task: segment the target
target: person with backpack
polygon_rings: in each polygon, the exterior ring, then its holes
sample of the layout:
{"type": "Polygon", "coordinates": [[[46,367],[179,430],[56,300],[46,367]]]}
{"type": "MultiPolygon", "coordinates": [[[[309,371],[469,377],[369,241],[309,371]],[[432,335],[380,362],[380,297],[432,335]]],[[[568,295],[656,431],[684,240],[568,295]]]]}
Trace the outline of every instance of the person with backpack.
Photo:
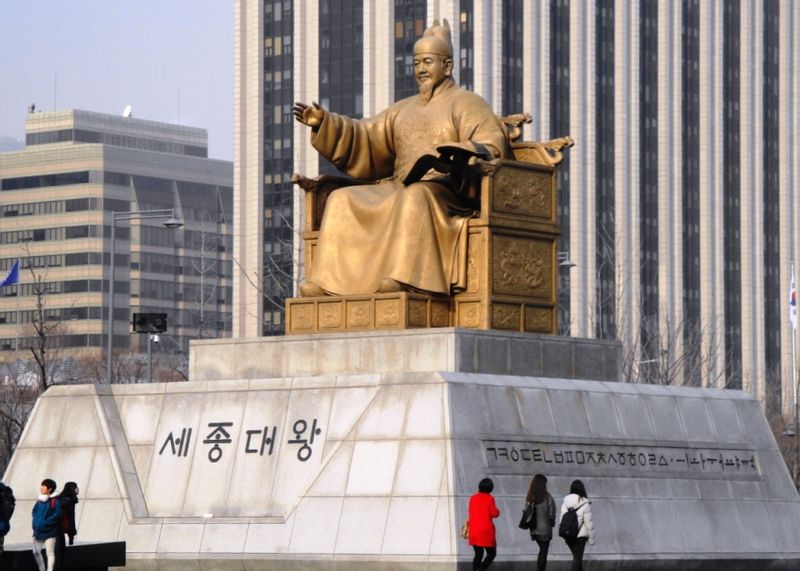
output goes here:
{"type": "Polygon", "coordinates": [[[494,487],[491,479],[485,478],[479,481],[478,492],[470,497],[468,509],[469,523],[468,540],[474,551],[475,555],[473,562],[473,571],[486,571],[496,556],[496,534],[493,519],[499,517],[500,512],[491,493],[494,487]]]}
{"type": "Polygon", "coordinates": [[[545,571],[550,543],[552,539],[556,513],[556,506],[553,498],[547,490],[547,478],[542,474],[536,474],[531,481],[526,498],[527,504],[531,505],[533,509],[531,520],[531,524],[529,528],[531,540],[536,542],[539,548],[539,552],[537,560],[537,571],[545,571]]]}
{"type": "Polygon", "coordinates": [[[54,571],[55,561],[55,547],[56,539],[60,532],[62,514],[61,503],[54,494],[57,487],[55,481],[49,478],[42,481],[37,500],[32,509],[33,547],[33,552],[39,571],[54,571]],[[44,548],[47,556],[47,564],[46,568],[41,553],[44,548]]]}
{"type": "Polygon", "coordinates": [[[11,529],[10,522],[15,508],[15,499],[12,488],[0,482],[0,556],[4,551],[4,545],[5,537],[11,529]]]}
{"type": "Polygon", "coordinates": [[[56,546],[55,571],[60,571],[64,568],[64,564],[66,552],[66,547],[65,534],[69,540],[69,545],[73,545],[75,536],[77,533],[75,519],[75,506],[78,502],[79,489],[76,483],[71,481],[66,483],[58,497],[61,504],[62,512],[62,517],[60,523],[60,530],[56,538],[56,546]]]}
{"type": "Polygon", "coordinates": [[[570,492],[563,500],[561,511],[561,521],[559,527],[559,534],[565,541],[573,556],[572,571],[582,571],[582,561],[586,543],[594,545],[594,531],[591,510],[591,503],[588,498],[584,484],[579,480],[574,480],[571,485],[570,492]]]}

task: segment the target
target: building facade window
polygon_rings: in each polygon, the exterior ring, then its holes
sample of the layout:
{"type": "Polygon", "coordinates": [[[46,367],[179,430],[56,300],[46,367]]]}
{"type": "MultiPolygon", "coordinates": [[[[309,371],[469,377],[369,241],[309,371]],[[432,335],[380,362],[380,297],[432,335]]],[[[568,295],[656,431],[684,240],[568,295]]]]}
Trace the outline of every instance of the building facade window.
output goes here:
{"type": "Polygon", "coordinates": [[[523,112],[523,37],[523,0],[503,0],[502,6],[502,114],[507,115],[523,112]]]}
{"type": "Polygon", "coordinates": [[[453,64],[458,66],[458,76],[459,84],[465,89],[470,90],[474,90],[474,0],[460,0],[459,9],[459,54],[455,54],[458,60],[453,64]]]}
{"type": "Polygon", "coordinates": [[[738,0],[723,3],[723,158],[724,166],[723,171],[724,279],[725,375],[726,387],[742,389],[742,319],[741,240],[740,236],[741,224],[740,196],[741,190],[741,158],[740,151],[741,131],[740,108],[740,90],[741,8],[738,0]]]}
{"type": "Polygon", "coordinates": [[[413,47],[417,40],[422,37],[425,27],[427,8],[427,0],[394,0],[394,9],[395,34],[394,41],[395,67],[395,86],[394,95],[396,101],[418,94],[418,86],[414,75],[413,62],[413,47]]]}
{"type": "MultiPolygon", "coordinates": [[[[280,325],[274,326],[274,320],[264,320],[262,330],[263,335],[275,335],[283,333],[282,319],[285,298],[294,294],[294,270],[291,245],[293,241],[293,186],[290,179],[293,169],[293,122],[290,109],[294,100],[292,72],[294,63],[291,48],[287,53],[286,48],[292,45],[295,32],[293,28],[293,2],[264,0],[265,13],[264,30],[265,44],[272,37],[272,51],[265,50],[264,65],[265,82],[264,91],[264,183],[263,192],[265,209],[278,209],[288,213],[281,225],[265,226],[262,246],[264,254],[263,299],[264,307],[280,315],[280,325]],[[279,249],[277,245],[286,245],[286,249],[279,249]]],[[[320,10],[325,10],[324,18],[331,17],[331,1],[320,1],[320,10]]]]}
{"type": "Polygon", "coordinates": [[[76,171],[24,177],[5,178],[0,181],[0,190],[5,191],[21,190],[46,187],[85,184],[90,182],[90,171],[76,171]]]}
{"type": "MultiPolygon", "coordinates": [[[[553,133],[566,134],[570,132],[570,83],[569,79],[570,45],[570,29],[569,0],[550,0],[551,18],[550,67],[550,125],[553,133]]],[[[557,185],[558,198],[557,203],[557,215],[561,230],[558,249],[565,252],[569,252],[570,236],[570,189],[569,176],[570,154],[566,153],[563,162],[559,165],[557,185]]],[[[564,272],[560,277],[558,292],[559,333],[569,334],[571,318],[569,272],[564,272]]]]}
{"type": "MultiPolygon", "coordinates": [[[[327,0],[320,3],[319,32],[320,41],[319,50],[319,94],[322,106],[340,114],[356,118],[363,118],[363,0],[327,0]]],[[[319,174],[340,174],[338,170],[326,159],[319,155],[319,174]]]]}
{"type": "Polygon", "coordinates": [[[207,147],[194,145],[190,145],[144,138],[91,131],[76,129],[60,130],[26,134],[26,145],[31,146],[53,143],[68,142],[101,144],[136,149],[199,157],[208,157],[207,147]]]}
{"type": "MultiPolygon", "coordinates": [[[[661,330],[659,320],[659,257],[658,240],[659,236],[658,203],[658,33],[658,4],[654,0],[640,3],[639,38],[640,43],[639,54],[640,65],[639,78],[639,127],[640,149],[639,174],[640,178],[639,198],[640,268],[640,289],[641,293],[640,310],[641,319],[640,332],[642,360],[661,360],[661,330]]],[[[657,382],[658,367],[648,367],[643,370],[646,381],[657,382]]]]}
{"type": "Polygon", "coordinates": [[[682,233],[683,307],[684,385],[699,386],[703,383],[703,357],[701,353],[703,344],[709,342],[702,337],[711,333],[704,330],[701,320],[700,287],[700,140],[699,132],[700,120],[699,100],[700,96],[699,58],[700,16],[699,0],[683,0],[681,5],[682,15],[681,45],[682,55],[681,131],[682,135],[682,233]]]}
{"type": "Polygon", "coordinates": [[[782,287],[780,275],[781,252],[780,247],[780,171],[777,160],[779,156],[779,122],[780,30],[779,23],[780,8],[778,0],[764,0],[763,55],[763,117],[762,136],[764,147],[762,155],[763,167],[763,178],[764,280],[764,307],[766,408],[768,414],[780,414],[782,409],[781,340],[781,313],[782,287]]]}
{"type": "Polygon", "coordinates": [[[596,336],[600,338],[616,338],[616,242],[615,219],[615,157],[613,151],[615,143],[614,52],[615,17],[614,0],[598,0],[595,13],[596,27],[595,65],[597,74],[595,79],[596,105],[595,117],[596,131],[596,157],[595,174],[597,189],[595,208],[596,232],[596,289],[595,296],[597,300],[594,319],[596,324],[596,336]]]}

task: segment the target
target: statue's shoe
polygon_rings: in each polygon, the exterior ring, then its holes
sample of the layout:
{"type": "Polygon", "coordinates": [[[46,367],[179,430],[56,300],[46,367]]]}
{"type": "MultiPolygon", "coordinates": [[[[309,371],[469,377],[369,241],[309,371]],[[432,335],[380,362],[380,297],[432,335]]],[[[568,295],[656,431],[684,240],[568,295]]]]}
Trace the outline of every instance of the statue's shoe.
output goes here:
{"type": "Polygon", "coordinates": [[[302,297],[318,297],[327,295],[325,291],[320,286],[313,282],[306,280],[299,284],[299,292],[302,297]]]}
{"type": "Polygon", "coordinates": [[[402,291],[406,289],[404,285],[397,281],[391,278],[385,278],[379,283],[378,290],[379,293],[386,293],[397,292],[402,291]]]}

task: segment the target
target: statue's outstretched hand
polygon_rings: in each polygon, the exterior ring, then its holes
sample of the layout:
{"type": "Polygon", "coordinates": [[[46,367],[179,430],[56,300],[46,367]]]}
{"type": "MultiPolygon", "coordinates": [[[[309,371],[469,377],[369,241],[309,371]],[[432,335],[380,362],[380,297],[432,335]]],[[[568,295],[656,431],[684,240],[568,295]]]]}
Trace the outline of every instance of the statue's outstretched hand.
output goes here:
{"type": "Polygon", "coordinates": [[[322,123],[325,115],[325,111],[317,102],[313,102],[310,106],[300,102],[295,102],[292,108],[293,116],[294,114],[296,120],[306,125],[315,129],[319,127],[322,123]]]}

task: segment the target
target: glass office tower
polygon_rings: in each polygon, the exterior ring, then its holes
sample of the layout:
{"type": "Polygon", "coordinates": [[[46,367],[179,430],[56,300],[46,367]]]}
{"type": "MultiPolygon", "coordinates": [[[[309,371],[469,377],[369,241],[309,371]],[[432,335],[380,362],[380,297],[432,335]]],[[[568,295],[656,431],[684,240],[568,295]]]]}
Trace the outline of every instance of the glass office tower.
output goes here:
{"type": "MultiPolygon", "coordinates": [[[[560,251],[577,265],[561,272],[561,331],[572,335],[622,339],[633,380],[743,388],[764,401],[771,411],[787,411],[791,404],[790,333],[787,296],[790,260],[800,243],[795,193],[800,165],[800,152],[790,127],[796,120],[800,91],[795,67],[800,58],[800,41],[794,31],[800,23],[800,5],[788,0],[737,0],[707,4],[697,0],[624,2],[556,0],[440,0],[255,2],[238,0],[238,10],[260,15],[269,4],[293,15],[295,99],[330,101],[331,109],[359,116],[373,116],[392,102],[415,92],[408,56],[415,40],[433,19],[449,19],[453,33],[455,80],[481,94],[499,114],[529,111],[535,119],[524,135],[538,141],[570,134],[576,142],[559,170],[560,251]],[[338,52],[352,63],[352,70],[336,75],[338,52]],[[336,25],[345,27],[336,45],[336,25]],[[329,14],[344,13],[338,25],[329,14]]],[[[325,170],[307,142],[307,129],[294,125],[293,169],[309,176],[325,170]]],[[[257,109],[246,110],[258,82],[238,81],[240,120],[265,114],[266,90],[257,109]]],[[[294,283],[303,276],[299,240],[302,200],[294,196],[294,283]]],[[[237,156],[243,166],[265,141],[259,130],[237,156]]],[[[270,331],[266,317],[234,334],[263,334],[270,331]]],[[[239,46],[260,23],[240,18],[239,46]]],[[[253,57],[250,72],[258,74],[265,62],[253,57]]],[[[243,290],[244,308],[254,306],[243,290]]]]}

